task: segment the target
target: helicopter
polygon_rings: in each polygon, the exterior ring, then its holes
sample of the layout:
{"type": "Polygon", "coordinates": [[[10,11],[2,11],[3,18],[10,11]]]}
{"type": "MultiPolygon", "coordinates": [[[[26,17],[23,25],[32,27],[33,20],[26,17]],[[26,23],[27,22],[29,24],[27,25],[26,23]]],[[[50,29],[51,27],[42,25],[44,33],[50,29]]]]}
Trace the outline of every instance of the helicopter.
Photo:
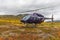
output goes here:
{"type": "MultiPolygon", "coordinates": [[[[34,24],[35,24],[35,28],[37,23],[38,25],[40,22],[40,25],[43,21],[44,23],[44,20],[49,19],[51,19],[53,23],[53,18],[54,20],[53,15],[53,13],[51,18],[49,18],[43,17],[45,16],[39,13],[34,12],[34,13],[24,16],[21,20],[21,22],[25,23],[34,24]]],[[[21,13],[30,12],[37,11],[41,9],[36,9],[37,10],[31,10],[23,12],[21,13]]],[[[47,8],[42,8],[42,9],[46,9],[47,8]]],[[[48,8],[50,8],[49,6],[48,8]]]]}
{"type": "MultiPolygon", "coordinates": [[[[35,24],[34,27],[37,27],[36,23],[37,24],[42,24],[40,23],[44,22],[44,20],[49,19],[51,19],[53,23],[53,14],[51,18],[47,18],[45,17],[41,14],[37,13],[32,13],[34,14],[30,14],[25,16],[21,19],[21,23],[22,22],[25,24],[29,23],[30,24],[35,24]]],[[[26,24],[26,26],[27,26],[27,25],[26,24]]]]}
{"type": "Polygon", "coordinates": [[[47,18],[42,15],[43,14],[36,13],[32,13],[34,14],[30,14],[26,16],[21,19],[21,22],[26,23],[32,23],[30,24],[34,23],[35,24],[44,22],[45,19],[51,19],[53,23],[53,16],[52,14],[52,18],[47,18]]]}
{"type": "Polygon", "coordinates": [[[42,15],[43,14],[36,13],[32,13],[34,14],[30,14],[22,18],[21,21],[22,22],[27,24],[27,23],[31,24],[35,24],[35,28],[36,26],[36,24],[42,24],[40,23],[44,22],[44,20],[49,19],[51,19],[53,23],[53,16],[52,14],[52,18],[47,18],[42,15]]]}

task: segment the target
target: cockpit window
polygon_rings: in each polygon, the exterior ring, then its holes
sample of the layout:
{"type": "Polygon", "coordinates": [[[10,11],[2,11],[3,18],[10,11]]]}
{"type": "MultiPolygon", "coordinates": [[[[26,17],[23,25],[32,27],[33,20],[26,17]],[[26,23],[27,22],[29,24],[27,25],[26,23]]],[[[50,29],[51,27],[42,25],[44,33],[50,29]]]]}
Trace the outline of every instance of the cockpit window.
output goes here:
{"type": "Polygon", "coordinates": [[[24,17],[23,20],[28,20],[30,17],[30,15],[28,15],[24,17]]]}

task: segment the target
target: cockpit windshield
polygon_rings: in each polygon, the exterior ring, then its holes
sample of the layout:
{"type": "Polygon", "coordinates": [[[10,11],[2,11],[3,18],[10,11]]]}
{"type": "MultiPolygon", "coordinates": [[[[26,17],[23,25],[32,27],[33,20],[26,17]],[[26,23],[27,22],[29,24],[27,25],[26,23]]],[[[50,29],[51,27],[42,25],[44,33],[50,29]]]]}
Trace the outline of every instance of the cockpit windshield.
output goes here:
{"type": "Polygon", "coordinates": [[[30,17],[30,15],[25,16],[22,20],[26,20],[25,21],[29,19],[30,17]]]}

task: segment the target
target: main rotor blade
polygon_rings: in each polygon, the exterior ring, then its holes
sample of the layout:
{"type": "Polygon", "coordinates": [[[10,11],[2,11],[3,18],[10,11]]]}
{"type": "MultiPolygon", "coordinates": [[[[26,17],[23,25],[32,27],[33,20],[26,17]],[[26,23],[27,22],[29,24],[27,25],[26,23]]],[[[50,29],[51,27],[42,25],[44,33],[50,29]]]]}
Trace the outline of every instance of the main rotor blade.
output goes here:
{"type": "Polygon", "coordinates": [[[32,10],[31,10],[20,12],[18,13],[22,13],[31,12],[38,11],[44,9],[52,8],[52,10],[55,6],[56,7],[60,5],[55,5],[53,6],[49,7],[51,6],[47,7],[45,7],[32,10]]]}

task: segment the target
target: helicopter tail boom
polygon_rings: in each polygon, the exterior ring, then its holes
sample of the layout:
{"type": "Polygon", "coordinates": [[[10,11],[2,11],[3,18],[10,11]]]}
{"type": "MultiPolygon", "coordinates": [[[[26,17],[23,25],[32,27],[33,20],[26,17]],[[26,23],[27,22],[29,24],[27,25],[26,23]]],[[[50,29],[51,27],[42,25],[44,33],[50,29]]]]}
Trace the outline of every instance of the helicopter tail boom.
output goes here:
{"type": "Polygon", "coordinates": [[[53,15],[52,13],[52,18],[44,18],[47,19],[51,19],[52,23],[53,22],[53,18],[54,20],[53,15]]]}

